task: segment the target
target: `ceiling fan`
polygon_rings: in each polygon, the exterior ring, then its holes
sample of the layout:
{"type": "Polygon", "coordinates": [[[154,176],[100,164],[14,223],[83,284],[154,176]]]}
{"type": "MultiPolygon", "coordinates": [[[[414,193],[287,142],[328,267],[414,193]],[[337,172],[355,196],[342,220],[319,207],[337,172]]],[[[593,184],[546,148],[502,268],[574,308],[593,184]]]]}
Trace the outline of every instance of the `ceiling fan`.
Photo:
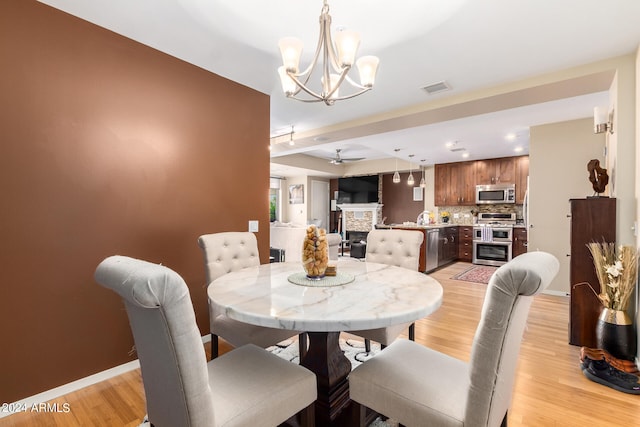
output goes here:
{"type": "Polygon", "coordinates": [[[355,161],[363,160],[365,158],[342,158],[340,154],[342,150],[340,149],[336,149],[336,154],[334,158],[330,159],[329,163],[336,165],[341,164],[344,162],[348,162],[355,161]]]}

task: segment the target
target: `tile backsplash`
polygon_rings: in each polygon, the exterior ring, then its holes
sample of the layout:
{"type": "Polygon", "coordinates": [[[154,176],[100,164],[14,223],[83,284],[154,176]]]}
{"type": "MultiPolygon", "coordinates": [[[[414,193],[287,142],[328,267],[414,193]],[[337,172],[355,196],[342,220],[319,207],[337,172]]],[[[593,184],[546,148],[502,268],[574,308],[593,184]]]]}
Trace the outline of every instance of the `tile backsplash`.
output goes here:
{"type": "Polygon", "coordinates": [[[445,211],[449,212],[451,215],[449,222],[450,224],[454,224],[468,225],[473,224],[473,216],[472,212],[515,212],[518,220],[522,219],[523,205],[505,204],[496,204],[494,205],[466,206],[442,206],[438,207],[437,218],[440,218],[440,212],[445,211]]]}

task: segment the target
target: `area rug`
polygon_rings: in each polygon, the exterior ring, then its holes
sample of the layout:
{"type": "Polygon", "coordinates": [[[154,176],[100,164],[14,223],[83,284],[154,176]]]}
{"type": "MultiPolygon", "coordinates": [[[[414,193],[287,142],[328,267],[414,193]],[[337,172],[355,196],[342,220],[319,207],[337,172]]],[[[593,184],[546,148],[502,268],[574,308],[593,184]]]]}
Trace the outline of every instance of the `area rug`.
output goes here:
{"type": "Polygon", "coordinates": [[[488,266],[479,266],[475,265],[477,266],[472,266],[460,273],[453,276],[452,279],[456,280],[472,282],[479,283],[488,284],[489,280],[498,267],[488,266]]]}
{"type": "MultiPolygon", "coordinates": [[[[341,349],[352,364],[352,369],[373,357],[380,352],[380,345],[373,342],[371,344],[371,353],[366,353],[363,341],[351,339],[340,339],[339,343],[341,349]]],[[[297,339],[289,339],[268,348],[266,350],[284,359],[299,364],[299,358],[298,343],[297,339]]]]}

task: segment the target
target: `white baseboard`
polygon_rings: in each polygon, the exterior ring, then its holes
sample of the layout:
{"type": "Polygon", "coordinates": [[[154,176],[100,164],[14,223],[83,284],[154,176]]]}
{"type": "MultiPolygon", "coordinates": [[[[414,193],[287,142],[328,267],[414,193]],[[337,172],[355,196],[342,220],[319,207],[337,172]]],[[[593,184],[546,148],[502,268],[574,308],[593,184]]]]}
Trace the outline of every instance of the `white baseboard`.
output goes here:
{"type": "Polygon", "coordinates": [[[569,295],[569,293],[563,291],[549,290],[545,290],[541,293],[544,294],[558,296],[568,297],[569,295]]]}
{"type": "MultiPolygon", "coordinates": [[[[140,367],[139,360],[137,359],[132,361],[106,370],[55,388],[18,401],[7,405],[9,409],[16,408],[12,411],[5,411],[0,407],[0,419],[21,411],[21,408],[30,408],[34,405],[47,402],[62,396],[120,375],[140,367]]],[[[202,342],[206,343],[211,341],[211,336],[208,334],[202,337],[202,342]]]]}

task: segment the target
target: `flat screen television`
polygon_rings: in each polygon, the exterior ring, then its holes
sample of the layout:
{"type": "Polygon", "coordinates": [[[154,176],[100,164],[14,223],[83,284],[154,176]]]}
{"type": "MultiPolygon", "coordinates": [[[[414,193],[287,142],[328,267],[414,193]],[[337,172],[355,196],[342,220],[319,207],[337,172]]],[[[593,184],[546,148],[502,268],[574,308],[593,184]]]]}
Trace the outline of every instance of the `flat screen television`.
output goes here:
{"type": "Polygon", "coordinates": [[[337,204],[350,203],[378,203],[378,175],[373,175],[369,176],[363,176],[344,178],[338,178],[338,195],[337,204]]]}

